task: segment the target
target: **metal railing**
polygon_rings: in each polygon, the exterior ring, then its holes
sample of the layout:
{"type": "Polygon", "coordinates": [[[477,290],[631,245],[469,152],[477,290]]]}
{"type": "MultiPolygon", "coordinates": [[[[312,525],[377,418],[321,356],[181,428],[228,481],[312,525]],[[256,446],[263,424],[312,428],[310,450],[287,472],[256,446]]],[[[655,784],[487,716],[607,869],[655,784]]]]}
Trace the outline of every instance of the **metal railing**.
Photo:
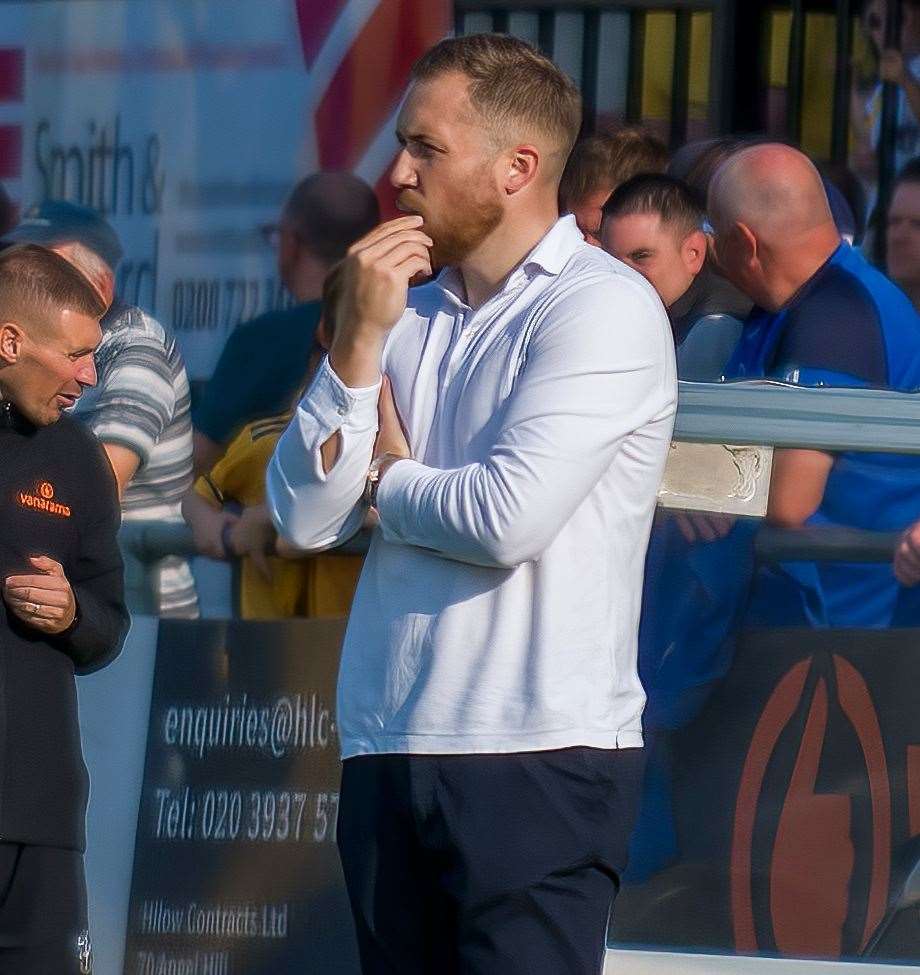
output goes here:
{"type": "MultiPolygon", "coordinates": [[[[798,387],[781,383],[744,381],[721,384],[679,383],[679,408],[673,437],[677,441],[812,448],[831,452],[860,451],[920,454],[920,395],[877,390],[798,387]]],[[[763,562],[792,561],[798,559],[862,562],[891,561],[898,534],[829,527],[786,530],[764,525],[757,536],[757,558],[763,562]]],[[[184,524],[132,521],[123,524],[119,537],[125,562],[126,595],[132,612],[156,614],[156,599],[151,572],[152,564],[169,555],[192,556],[197,554],[190,530],[184,524]]],[[[372,533],[364,531],[333,552],[337,554],[364,554],[372,533]]]]}
{"type": "Polygon", "coordinates": [[[863,451],[920,454],[920,394],[868,389],[796,386],[772,381],[736,381],[720,384],[681,382],[674,438],[681,441],[772,445],[778,447],[799,447],[835,451],[863,451]]]}

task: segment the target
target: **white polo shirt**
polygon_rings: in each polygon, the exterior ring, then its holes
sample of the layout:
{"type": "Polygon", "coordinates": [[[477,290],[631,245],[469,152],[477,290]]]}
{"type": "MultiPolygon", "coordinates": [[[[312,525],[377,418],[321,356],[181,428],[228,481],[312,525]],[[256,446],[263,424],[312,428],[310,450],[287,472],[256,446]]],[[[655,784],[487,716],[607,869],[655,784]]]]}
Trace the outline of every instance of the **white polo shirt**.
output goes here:
{"type": "MultiPolygon", "coordinates": [[[[673,343],[664,308],[646,279],[583,240],[571,215],[558,221],[494,296],[475,311],[464,303],[462,281],[452,268],[410,294],[409,306],[387,340],[383,361],[415,459],[393,464],[381,482],[378,497],[380,520],[359,582],[343,648],[338,691],[338,721],[343,757],[372,753],[498,753],[585,746],[607,748],[640,746],[644,692],[637,677],[637,634],[646,547],[657,493],[670,441],[677,399],[673,343]]],[[[378,388],[348,389],[326,362],[322,366],[277,446],[267,474],[268,503],[281,535],[303,549],[323,549],[337,544],[358,530],[364,513],[360,500],[376,437],[378,388]],[[324,475],[319,447],[339,429],[343,448],[333,470],[324,475]]]]}

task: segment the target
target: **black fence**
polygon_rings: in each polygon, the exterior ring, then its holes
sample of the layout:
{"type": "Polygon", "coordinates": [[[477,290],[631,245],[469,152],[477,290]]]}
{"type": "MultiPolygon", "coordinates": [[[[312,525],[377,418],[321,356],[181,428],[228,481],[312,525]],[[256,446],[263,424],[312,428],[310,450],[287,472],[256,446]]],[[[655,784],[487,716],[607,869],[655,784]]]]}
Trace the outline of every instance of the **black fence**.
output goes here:
{"type": "Polygon", "coordinates": [[[718,133],[729,127],[726,106],[721,96],[731,70],[729,37],[731,4],[721,0],[706,2],[640,2],[636,0],[588,3],[495,3],[463,0],[455,5],[455,29],[458,34],[482,31],[509,32],[530,41],[558,62],[580,83],[586,108],[584,125],[586,132],[609,123],[649,123],[674,147],[692,137],[718,133]]]}
{"type": "MultiPolygon", "coordinates": [[[[459,0],[455,5],[456,33],[490,30],[516,34],[535,43],[580,82],[586,104],[585,129],[589,131],[610,122],[651,123],[674,147],[690,138],[729,132],[766,132],[803,146],[815,156],[845,163],[850,147],[850,110],[853,97],[853,58],[859,42],[860,0],[651,0],[459,0]],[[657,91],[658,111],[649,111],[649,85],[657,83],[659,90],[666,74],[669,87],[668,110],[661,111],[661,90],[657,91]],[[705,112],[694,101],[694,89],[706,88],[705,112]]],[[[888,41],[897,44],[900,0],[888,4],[888,41]]],[[[888,129],[894,128],[894,93],[888,97],[888,129]]],[[[882,138],[883,174],[893,168],[882,138]]]]}

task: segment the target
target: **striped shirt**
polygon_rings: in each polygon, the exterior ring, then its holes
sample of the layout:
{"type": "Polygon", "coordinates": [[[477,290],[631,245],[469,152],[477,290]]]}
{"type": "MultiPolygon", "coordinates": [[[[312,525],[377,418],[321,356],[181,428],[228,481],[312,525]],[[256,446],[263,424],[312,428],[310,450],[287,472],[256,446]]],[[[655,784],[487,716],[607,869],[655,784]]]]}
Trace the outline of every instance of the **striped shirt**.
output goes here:
{"type": "MultiPolygon", "coordinates": [[[[120,444],[135,453],[141,462],[122,499],[123,520],[181,521],[181,500],[192,484],[192,439],[189,386],[185,368],[174,334],[137,306],[129,306],[116,300],[102,321],[103,339],[96,353],[97,386],[84,392],[74,411],[103,443],[120,444]]],[[[197,598],[190,567],[184,559],[169,556],[156,565],[160,616],[193,617],[198,615],[197,598]]]]}

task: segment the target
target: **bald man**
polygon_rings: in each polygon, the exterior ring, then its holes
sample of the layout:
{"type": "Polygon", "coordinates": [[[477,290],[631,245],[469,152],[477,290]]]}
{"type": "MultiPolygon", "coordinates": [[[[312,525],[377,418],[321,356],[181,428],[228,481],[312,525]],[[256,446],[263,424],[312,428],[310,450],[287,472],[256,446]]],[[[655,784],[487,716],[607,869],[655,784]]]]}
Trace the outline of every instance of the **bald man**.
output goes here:
{"type": "MultiPolygon", "coordinates": [[[[728,378],[767,378],[809,386],[866,387],[906,390],[920,389],[920,318],[904,294],[839,237],[819,174],[805,155],[785,145],[763,144],[738,152],[718,169],[710,189],[709,212],[715,235],[715,252],[724,274],[757,303],[725,372],[728,378]]],[[[850,453],[831,454],[815,450],[779,450],[775,458],[767,519],[785,528],[827,523],[886,531],[903,529],[920,515],[920,460],[884,454],[850,453]]],[[[751,622],[829,626],[886,626],[907,621],[904,594],[889,565],[795,564],[759,573],[751,622]]]]}

